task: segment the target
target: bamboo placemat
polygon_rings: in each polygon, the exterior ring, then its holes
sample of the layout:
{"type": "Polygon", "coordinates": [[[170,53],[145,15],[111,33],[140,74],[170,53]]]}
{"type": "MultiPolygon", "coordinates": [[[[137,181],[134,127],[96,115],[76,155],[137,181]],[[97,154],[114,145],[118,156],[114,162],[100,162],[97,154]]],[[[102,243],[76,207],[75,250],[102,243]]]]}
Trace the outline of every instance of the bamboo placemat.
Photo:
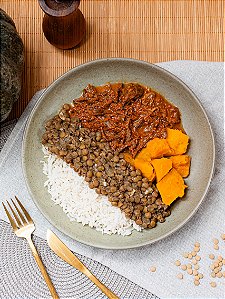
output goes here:
{"type": "Polygon", "coordinates": [[[225,6],[223,0],[82,0],[80,7],[87,21],[87,30],[86,39],[78,49],[64,51],[57,49],[50,45],[43,36],[42,27],[43,13],[38,4],[38,0],[0,0],[1,6],[14,20],[25,45],[25,69],[23,77],[23,88],[21,98],[15,105],[9,119],[20,116],[26,105],[36,91],[47,86],[60,75],[69,69],[77,65],[93,59],[107,57],[129,57],[154,62],[173,60],[191,60],[224,61],[224,54],[223,49],[224,41],[223,37],[224,31],[224,12],[225,6]]]}

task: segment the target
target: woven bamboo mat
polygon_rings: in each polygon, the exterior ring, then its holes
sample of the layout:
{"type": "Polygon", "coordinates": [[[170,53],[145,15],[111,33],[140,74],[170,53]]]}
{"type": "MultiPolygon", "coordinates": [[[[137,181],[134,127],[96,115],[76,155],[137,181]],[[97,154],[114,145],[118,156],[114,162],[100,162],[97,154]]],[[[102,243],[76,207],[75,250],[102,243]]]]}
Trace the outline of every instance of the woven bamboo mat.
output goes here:
{"type": "Polygon", "coordinates": [[[154,62],[173,60],[189,60],[224,61],[223,45],[224,21],[224,0],[214,0],[82,0],[80,7],[87,21],[87,30],[86,39],[78,49],[64,51],[54,48],[45,39],[42,32],[42,23],[43,13],[38,4],[38,0],[0,0],[1,8],[5,10],[14,20],[25,45],[25,69],[23,77],[23,87],[21,99],[15,105],[9,119],[20,116],[29,100],[36,91],[47,86],[60,75],[69,69],[77,65],[93,59],[107,57],[129,57],[154,62]]]}

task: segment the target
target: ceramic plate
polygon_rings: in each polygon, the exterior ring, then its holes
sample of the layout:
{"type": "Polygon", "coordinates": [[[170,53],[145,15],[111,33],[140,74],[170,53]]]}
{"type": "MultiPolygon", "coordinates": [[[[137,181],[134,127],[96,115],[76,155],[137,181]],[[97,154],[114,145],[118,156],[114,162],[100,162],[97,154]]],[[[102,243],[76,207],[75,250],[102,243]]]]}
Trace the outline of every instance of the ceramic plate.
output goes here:
{"type": "Polygon", "coordinates": [[[63,75],[51,84],[44,92],[35,106],[28,121],[24,136],[23,147],[23,166],[25,179],[31,196],[39,209],[48,220],[57,228],[72,238],[80,242],[97,247],[111,249],[121,249],[138,247],[152,243],[165,237],[173,233],[184,225],[197,210],[206,194],[208,188],[212,177],[214,166],[215,151],[214,140],[210,124],[205,112],[194,93],[179,79],[167,71],[157,66],[141,61],[130,59],[111,58],[92,61],[74,68],[63,75]],[[42,172],[42,166],[40,162],[43,158],[41,139],[44,129],[44,125],[47,120],[57,114],[63,103],[70,102],[81,95],[82,91],[89,83],[95,85],[102,85],[108,82],[136,82],[150,87],[161,94],[167,99],[177,106],[181,112],[183,125],[191,140],[190,147],[188,153],[192,158],[190,176],[185,180],[188,186],[189,186],[184,199],[176,201],[172,208],[172,213],[170,217],[166,218],[166,222],[157,224],[157,227],[151,230],[144,230],[142,233],[133,231],[132,235],[124,237],[116,235],[103,235],[95,230],[76,222],[70,222],[60,207],[56,205],[50,200],[50,196],[43,185],[46,177],[42,172]]]}

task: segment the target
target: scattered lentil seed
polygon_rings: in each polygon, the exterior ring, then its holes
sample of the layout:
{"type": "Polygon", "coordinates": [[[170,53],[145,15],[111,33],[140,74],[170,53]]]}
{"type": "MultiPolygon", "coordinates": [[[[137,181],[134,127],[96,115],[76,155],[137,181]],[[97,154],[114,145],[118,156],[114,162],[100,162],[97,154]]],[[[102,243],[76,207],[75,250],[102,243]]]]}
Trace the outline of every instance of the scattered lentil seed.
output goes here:
{"type": "Polygon", "coordinates": [[[194,280],[194,283],[197,287],[200,283],[199,280],[194,280]]]}
{"type": "Polygon", "coordinates": [[[216,275],[219,271],[219,269],[217,268],[216,269],[215,267],[214,272],[216,275]]]}
{"type": "Polygon", "coordinates": [[[191,261],[193,262],[192,263],[195,265],[197,264],[197,260],[195,259],[191,261]]]}
{"type": "Polygon", "coordinates": [[[209,258],[212,260],[216,259],[215,258],[215,255],[213,254],[209,254],[209,258]]]}
{"type": "Polygon", "coordinates": [[[201,257],[197,255],[195,258],[198,262],[199,261],[201,260],[201,257]]]}
{"type": "Polygon", "coordinates": [[[178,259],[175,263],[176,266],[180,266],[181,264],[179,260],[178,259]]]}
{"type": "Polygon", "coordinates": [[[197,270],[199,269],[199,265],[197,263],[195,266],[194,264],[194,269],[197,270]]]}
{"type": "Polygon", "coordinates": [[[199,276],[198,275],[198,274],[194,276],[195,281],[196,280],[200,280],[199,276]]]}
{"type": "Polygon", "coordinates": [[[197,270],[193,270],[193,274],[194,276],[198,275],[198,271],[197,270]]]}
{"type": "Polygon", "coordinates": [[[225,259],[222,260],[223,265],[225,265],[225,259]]]}
{"type": "Polygon", "coordinates": [[[218,262],[216,260],[213,264],[215,268],[219,266],[218,262]]]}
{"type": "Polygon", "coordinates": [[[219,240],[217,239],[213,239],[213,243],[217,245],[219,242],[219,240]]]}
{"type": "Polygon", "coordinates": [[[180,272],[177,276],[178,279],[183,279],[183,274],[181,273],[180,272]]]}
{"type": "Polygon", "coordinates": [[[219,249],[219,246],[216,244],[214,244],[214,249],[217,250],[219,249]]]}
{"type": "Polygon", "coordinates": [[[216,285],[217,287],[216,282],[210,282],[211,287],[216,287],[216,285]]]}
{"type": "Polygon", "coordinates": [[[203,278],[203,274],[201,273],[199,273],[198,276],[201,280],[203,278]]]}
{"type": "Polygon", "coordinates": [[[156,272],[156,267],[152,266],[150,269],[151,272],[156,272]]]}
{"type": "Polygon", "coordinates": [[[224,241],[225,239],[225,234],[222,234],[221,237],[224,241]]]}
{"type": "Polygon", "coordinates": [[[216,276],[216,275],[213,271],[211,274],[211,277],[215,278],[216,276]]]}
{"type": "Polygon", "coordinates": [[[197,252],[201,251],[200,250],[200,248],[198,247],[194,247],[194,251],[197,252]]]}
{"type": "Polygon", "coordinates": [[[197,254],[197,252],[196,251],[192,251],[191,253],[194,258],[197,254]]]}
{"type": "Polygon", "coordinates": [[[223,259],[223,258],[220,254],[218,257],[219,262],[220,261],[224,260],[223,259]]]}
{"type": "Polygon", "coordinates": [[[223,276],[222,272],[218,272],[216,275],[216,277],[221,278],[223,276]]]}
{"type": "Polygon", "coordinates": [[[187,269],[187,273],[190,275],[194,274],[193,273],[193,270],[191,269],[187,269]]]}
{"type": "Polygon", "coordinates": [[[181,269],[185,271],[186,269],[187,271],[187,266],[186,265],[182,265],[181,268],[181,269]]]}
{"type": "Polygon", "coordinates": [[[213,264],[211,266],[210,264],[210,269],[213,270],[215,269],[213,268],[215,268],[213,264]]]}
{"type": "Polygon", "coordinates": [[[183,257],[186,258],[188,258],[188,253],[186,251],[184,254],[183,252],[183,257]]]}
{"type": "Polygon", "coordinates": [[[187,264],[187,269],[191,269],[192,267],[192,265],[191,264],[187,264]]]}
{"type": "Polygon", "coordinates": [[[193,257],[191,253],[189,253],[188,256],[189,259],[193,259],[191,258],[193,257]]]}
{"type": "Polygon", "coordinates": [[[199,242],[195,242],[194,246],[196,247],[200,247],[200,243],[199,242]]]}

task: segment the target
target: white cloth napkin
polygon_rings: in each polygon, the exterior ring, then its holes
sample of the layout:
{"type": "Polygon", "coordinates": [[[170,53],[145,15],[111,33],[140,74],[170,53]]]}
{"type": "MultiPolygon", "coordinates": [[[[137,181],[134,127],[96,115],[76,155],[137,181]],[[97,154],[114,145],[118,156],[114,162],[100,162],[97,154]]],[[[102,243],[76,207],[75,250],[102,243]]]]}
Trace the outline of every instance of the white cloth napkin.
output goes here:
{"type": "MultiPolygon", "coordinates": [[[[37,227],[35,234],[46,239],[46,228],[53,229],[64,242],[74,251],[96,260],[109,267],[113,270],[150,291],[161,297],[168,298],[225,298],[225,278],[210,278],[210,262],[208,253],[221,254],[225,259],[225,241],[221,240],[220,235],[225,232],[225,164],[223,139],[224,119],[223,111],[224,105],[224,63],[217,63],[186,61],[174,61],[157,64],[179,77],[190,87],[199,98],[209,117],[215,134],[216,146],[216,165],[215,174],[210,186],[209,192],[199,210],[185,226],[173,235],[152,245],[130,250],[102,250],[83,245],[71,239],[58,231],[41,215],[29,195],[23,177],[21,163],[21,150],[24,126],[27,118],[38,97],[34,97],[21,117],[0,154],[0,181],[1,199],[5,200],[17,194],[21,199],[35,221],[37,227]],[[199,286],[194,286],[193,281],[193,276],[189,275],[175,266],[174,262],[178,259],[183,263],[188,263],[182,256],[183,252],[190,251],[197,240],[201,245],[200,254],[201,258],[199,271],[205,275],[199,286]],[[212,240],[217,237],[220,241],[218,251],[214,250],[212,240]],[[184,275],[184,279],[180,280],[176,277],[181,271],[184,275]],[[210,281],[216,281],[217,287],[213,289],[210,285],[210,281]],[[152,265],[158,269],[153,274],[149,270],[152,265]]],[[[3,211],[0,207],[0,219],[7,220],[3,211]]],[[[222,270],[225,271],[225,265],[222,270]]]]}

